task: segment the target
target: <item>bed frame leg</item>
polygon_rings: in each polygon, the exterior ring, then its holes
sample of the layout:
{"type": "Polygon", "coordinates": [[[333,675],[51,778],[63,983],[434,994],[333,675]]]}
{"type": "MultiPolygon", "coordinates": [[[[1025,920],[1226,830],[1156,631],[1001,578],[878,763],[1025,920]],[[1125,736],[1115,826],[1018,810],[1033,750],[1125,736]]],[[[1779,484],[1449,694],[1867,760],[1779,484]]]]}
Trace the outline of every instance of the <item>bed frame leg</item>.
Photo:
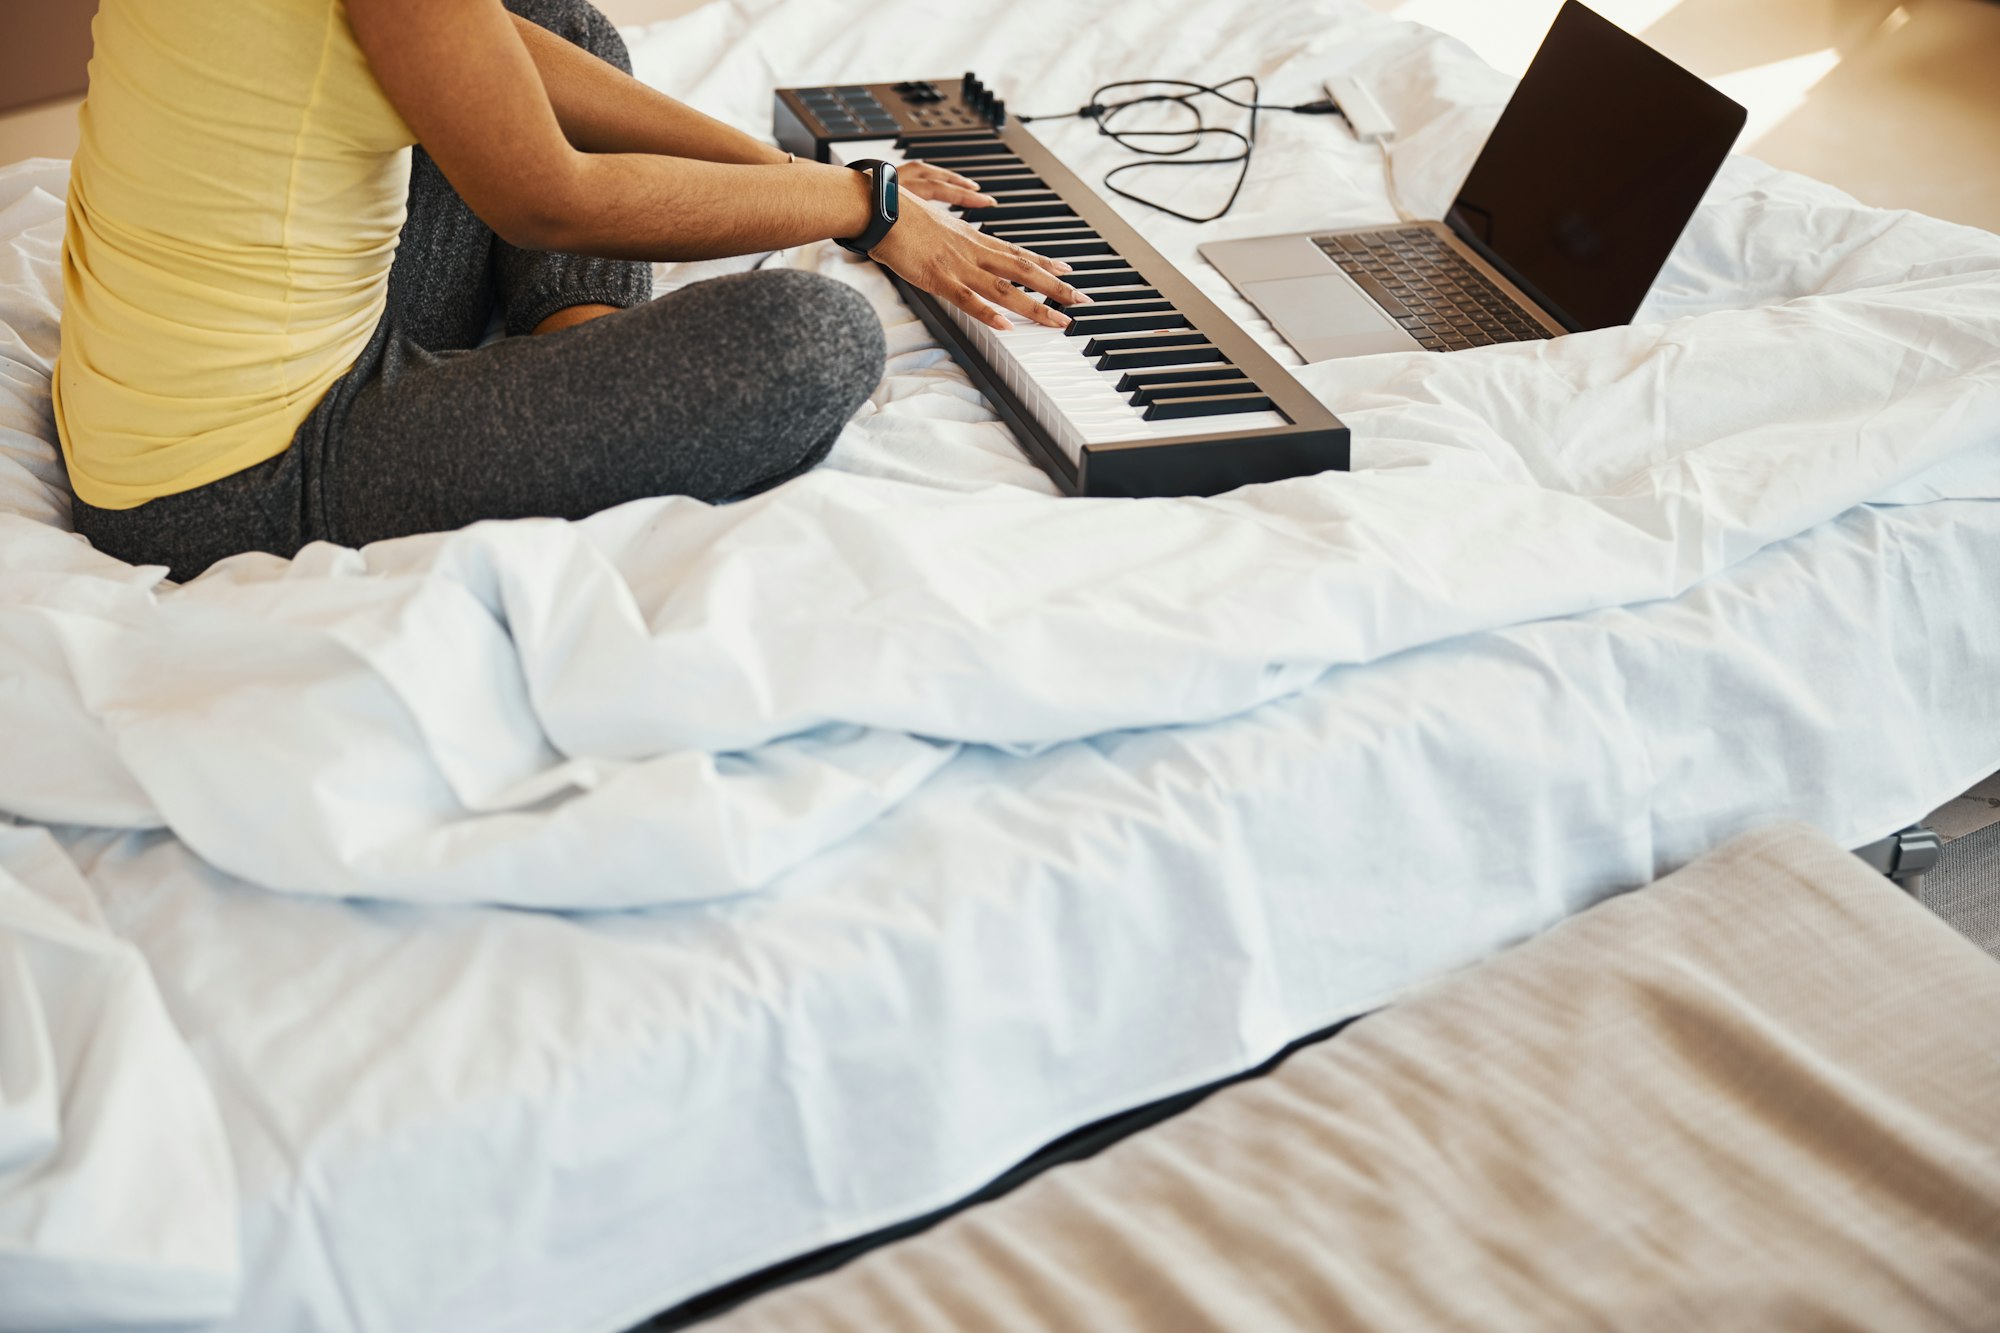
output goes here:
{"type": "Polygon", "coordinates": [[[1871,867],[1896,882],[1899,888],[1915,897],[1920,892],[1924,874],[1937,864],[1943,845],[1943,839],[1936,831],[1919,825],[1912,826],[1856,850],[1855,854],[1871,867]]]}

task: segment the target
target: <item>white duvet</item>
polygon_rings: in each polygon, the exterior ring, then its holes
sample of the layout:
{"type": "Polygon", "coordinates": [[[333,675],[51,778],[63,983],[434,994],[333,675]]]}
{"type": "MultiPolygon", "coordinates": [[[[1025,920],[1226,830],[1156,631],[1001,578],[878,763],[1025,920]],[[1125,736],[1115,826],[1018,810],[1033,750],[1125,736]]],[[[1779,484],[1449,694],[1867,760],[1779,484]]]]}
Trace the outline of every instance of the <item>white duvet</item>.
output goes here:
{"type": "MultiPolygon", "coordinates": [[[[884,818],[970,745],[1026,751],[1076,738],[1221,720],[1299,691],[1329,671],[1480,631],[1666,599],[1864,501],[2000,497],[2000,237],[1869,207],[1743,158],[1731,162],[1632,327],[1440,358],[1412,352],[1298,370],[1354,431],[1354,469],[1200,500],[1057,499],[875,270],[826,245],[766,259],[826,271],[869,295],[889,327],[890,373],[822,470],[735,506],[644,500],[579,523],[516,522],[298,557],[239,556],[182,588],[94,553],[67,527],[46,391],[57,339],[62,166],[33,162],[0,173],[0,811],[46,825],[165,830],[215,868],[290,895],[572,909],[657,905],[751,893],[884,818]]],[[[979,71],[1029,112],[1076,105],[1096,82],[1134,72],[1261,75],[1267,101],[1307,100],[1329,67],[1360,68],[1399,123],[1391,163],[1326,119],[1272,116],[1238,210],[1209,230],[1127,213],[1248,325],[1262,326],[1192,254],[1197,238],[1440,213],[1509,88],[1455,44],[1334,2],[1107,4],[1087,26],[1060,0],[969,6],[719,2],[634,37],[640,76],[762,133],[773,84],[979,71]]],[[[146,986],[107,987],[102,1022],[139,1035],[185,1131],[141,1168],[133,1130],[81,1082],[63,1132],[49,1129],[46,1084],[15,1077],[19,1018],[0,1022],[0,1258],[57,1256],[37,1279],[70,1321],[120,1317],[59,1267],[75,1256],[11,1201],[49,1181],[60,1153],[124,1144],[128,1197],[205,1199],[205,1231],[147,1230],[105,1259],[161,1278],[160,1318],[222,1313],[235,1264],[231,1183],[197,1070],[170,1039],[146,986]]],[[[0,959],[74,944],[88,918],[56,921],[21,875],[0,885],[0,959]]],[[[1082,125],[1051,121],[1039,131],[1088,179],[1119,157],[1082,125]]],[[[41,1026],[50,1068],[80,1055],[89,1024],[41,1026]]],[[[1144,186],[1198,205],[1221,185],[1197,173],[1168,173],[1144,186]]],[[[121,1197],[101,1174],[73,1187],[78,1200],[121,1197]]],[[[35,993],[31,965],[0,976],[13,995],[35,993]]]]}

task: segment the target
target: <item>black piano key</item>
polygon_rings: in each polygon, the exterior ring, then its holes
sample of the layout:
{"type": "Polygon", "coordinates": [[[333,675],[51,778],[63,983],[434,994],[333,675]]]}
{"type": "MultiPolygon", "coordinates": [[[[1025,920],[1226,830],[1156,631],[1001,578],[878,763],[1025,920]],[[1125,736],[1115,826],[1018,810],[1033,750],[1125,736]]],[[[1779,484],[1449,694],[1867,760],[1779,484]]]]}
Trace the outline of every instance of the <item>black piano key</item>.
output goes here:
{"type": "Polygon", "coordinates": [[[991,188],[987,192],[1003,189],[1047,189],[1045,181],[1025,164],[983,166],[977,163],[960,163],[952,167],[957,173],[991,188]]]}
{"type": "Polygon", "coordinates": [[[1156,402],[1179,398],[1237,394],[1257,391],[1258,385],[1240,374],[1236,378],[1218,381],[1186,381],[1157,385],[1130,393],[1129,402],[1137,407],[1156,402]]]}
{"type": "Polygon", "coordinates": [[[1065,303],[1051,300],[1050,304],[1067,313],[1089,313],[1094,310],[1107,307],[1108,303],[1136,299],[1163,299],[1156,290],[1145,288],[1117,288],[1113,289],[1097,289],[1088,293],[1089,300],[1072,303],[1065,303]]]}
{"type": "Polygon", "coordinates": [[[984,144],[996,152],[1012,152],[999,136],[984,126],[959,126],[953,129],[942,126],[925,126],[899,137],[895,146],[904,152],[918,152],[935,144],[984,144]]]}
{"type": "Polygon", "coordinates": [[[1068,259],[1074,257],[1101,255],[1110,255],[1114,253],[1109,243],[1099,238],[1073,240],[1057,240],[1033,243],[1015,242],[1044,257],[1068,259]]]}
{"type": "Polygon", "coordinates": [[[1004,197],[1010,192],[998,191],[986,191],[987,195],[996,201],[994,205],[968,207],[966,214],[967,219],[974,222],[995,221],[1008,221],[1045,215],[1076,216],[1072,207],[1056,195],[1022,191],[1017,197],[1004,197]]]}
{"type": "Polygon", "coordinates": [[[898,151],[913,152],[937,145],[982,145],[996,152],[1010,152],[998,135],[979,129],[964,129],[952,130],[936,129],[903,134],[896,139],[895,146],[898,151]]]}
{"type": "Polygon", "coordinates": [[[1136,285],[1094,286],[1089,289],[1089,294],[1094,301],[1099,302],[1145,299],[1160,299],[1160,294],[1157,289],[1143,284],[1136,285]]]}
{"type": "Polygon", "coordinates": [[[1172,328],[1149,332],[1124,333],[1096,338],[1086,347],[1084,355],[1097,355],[1102,353],[1144,350],[1167,344],[1207,344],[1208,338],[1197,330],[1182,328],[1172,328]]]}
{"type": "Polygon", "coordinates": [[[1268,396],[1259,391],[1233,394],[1165,399],[1148,405],[1142,414],[1145,420],[1179,419],[1274,410],[1274,404],[1268,396]]]}
{"type": "Polygon", "coordinates": [[[1064,331],[1067,336],[1093,336],[1097,334],[1163,330],[1189,327],[1188,318],[1179,311],[1170,311],[1109,315],[1082,314],[1074,317],[1064,331]]]}
{"type": "Polygon", "coordinates": [[[976,207],[969,211],[990,214],[993,220],[1007,220],[1010,215],[998,211],[1004,209],[1025,209],[1058,210],[1065,214],[1074,215],[1074,210],[1068,203],[1052,192],[1014,189],[1010,187],[983,190],[983,192],[995,200],[995,205],[976,207]]]}
{"type": "Polygon", "coordinates": [[[998,140],[980,141],[943,141],[929,142],[915,141],[902,150],[906,156],[917,160],[949,163],[958,159],[995,157],[998,140]]]}
{"type": "Polygon", "coordinates": [[[1161,313],[1173,312],[1174,308],[1171,302],[1161,298],[1106,301],[1092,292],[1093,300],[1090,304],[1079,304],[1073,309],[1078,316],[1086,318],[1132,314],[1161,313]]]}
{"type": "Polygon", "coordinates": [[[1135,271],[1122,266],[1122,261],[1111,267],[1096,267],[1100,261],[1085,260],[1075,264],[1072,272],[1065,276],[1072,287],[1094,291],[1126,286],[1143,285],[1145,280],[1135,271]]]}
{"type": "Polygon", "coordinates": [[[996,223],[1074,220],[1076,216],[1070,208],[1058,199],[1046,202],[1029,204],[1004,204],[995,206],[967,208],[962,213],[963,219],[976,225],[989,226],[996,223]]]}
{"type": "MultiPolygon", "coordinates": [[[[973,157],[950,158],[948,162],[948,169],[969,177],[977,175],[980,171],[1003,171],[1026,170],[1025,165],[1018,158],[997,156],[991,157],[973,157]]],[[[912,160],[928,160],[920,156],[912,155],[912,160]]]]}
{"type": "Polygon", "coordinates": [[[1041,186],[1040,177],[998,178],[976,172],[963,172],[980,191],[989,195],[998,189],[1011,188],[1018,186],[1041,186]]]}
{"type": "Polygon", "coordinates": [[[1026,236],[1045,236],[1051,239],[1066,239],[1097,236],[1097,232],[1080,218],[1070,215],[1039,218],[1004,219],[991,223],[982,223],[968,217],[989,234],[1010,239],[1026,236]]]}
{"type": "Polygon", "coordinates": [[[981,232],[994,238],[1014,245],[1069,240],[1087,240],[1097,238],[1097,233],[1077,218],[1047,218],[1025,220],[1007,223],[980,225],[981,232]]]}
{"type": "Polygon", "coordinates": [[[999,191],[991,192],[997,203],[1004,204],[1016,203],[1021,204],[1052,202],[1063,202],[1059,193],[1043,188],[1030,189],[1022,188],[1012,188],[999,191]]]}
{"type": "Polygon", "coordinates": [[[1003,224],[996,228],[981,228],[988,234],[1015,245],[1034,248],[1053,243],[1098,241],[1102,239],[1095,231],[1079,220],[1066,225],[1059,220],[1047,220],[1041,223],[1003,224]]]}
{"type": "Polygon", "coordinates": [[[1119,270],[1131,271],[1130,262],[1115,256],[1100,258],[1090,258],[1077,261],[1073,266],[1078,271],[1119,270]]]}
{"type": "Polygon", "coordinates": [[[1129,370],[1137,368],[1165,366],[1184,366],[1190,363],[1223,361],[1222,351],[1210,344],[1200,342],[1184,344],[1167,344],[1132,350],[1107,352],[1097,356],[1096,367],[1101,370],[1129,370]]]}
{"type": "MultiPolygon", "coordinates": [[[[1062,205],[1055,205],[1063,210],[1063,215],[1043,218],[1000,218],[989,225],[996,233],[1025,234],[1046,230],[1057,230],[1082,232],[1095,236],[1097,232],[1089,224],[1062,205]]],[[[967,217],[977,225],[982,225],[978,219],[967,217]]]]}
{"type": "Polygon", "coordinates": [[[1200,368],[1177,366],[1170,369],[1136,371],[1122,375],[1115,387],[1119,392],[1130,393],[1158,385],[1198,381],[1211,381],[1240,378],[1244,375],[1233,363],[1219,362],[1213,366],[1200,368]]]}

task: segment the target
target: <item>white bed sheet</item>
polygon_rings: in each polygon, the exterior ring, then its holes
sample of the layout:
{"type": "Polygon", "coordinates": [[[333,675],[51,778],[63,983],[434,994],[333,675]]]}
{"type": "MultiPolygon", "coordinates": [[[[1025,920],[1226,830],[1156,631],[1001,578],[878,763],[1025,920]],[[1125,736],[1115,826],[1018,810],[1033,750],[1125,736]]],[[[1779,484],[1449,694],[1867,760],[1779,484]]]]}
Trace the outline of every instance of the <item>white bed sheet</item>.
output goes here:
{"type": "MultiPolygon", "coordinates": [[[[243,1292],[227,1329],[609,1329],[765,1262],[943,1203],[1083,1120],[1247,1067],[1291,1039],[1682,863],[1754,822],[1800,817],[1853,844],[1881,835],[2000,765],[2000,698],[1977,685],[2000,655],[2000,242],[1736,161],[1634,328],[1454,358],[1380,358],[1301,371],[1356,428],[1358,473],[1202,502],[1058,503],[873,272],[819,248],[771,260],[822,267],[871,294],[891,325],[892,375],[821,474],[730,510],[650,501],[577,525],[523,523],[280,562],[249,556],[180,591],[103,560],[65,534],[45,418],[60,167],[0,175],[0,496],[1,808],[64,828],[112,931],[136,943],[215,1096],[231,1164],[187,1154],[210,1202],[241,1202],[243,1292]],[[652,912],[559,915],[419,904],[470,900],[558,906],[683,901],[652,912]]],[[[1133,4],[1080,29],[1069,6],[851,8],[792,1],[710,7],[633,37],[640,74],[763,129],[771,84],[853,76],[872,58],[868,32],[899,34],[898,76],[976,67],[1019,86],[1075,91],[1131,70],[1266,74],[1266,96],[1303,100],[1332,60],[1365,61],[1402,125],[1394,202],[1434,213],[1506,90],[1453,45],[1336,5],[1133,4]]],[[[1379,164],[1322,120],[1273,121],[1232,233],[1389,216],[1379,164]]],[[[1169,254],[1190,255],[1196,232],[1139,217],[1169,254]]],[[[1074,161],[1103,160],[1085,130],[1049,134],[1074,161]]]]}
{"type": "Polygon", "coordinates": [[[137,943],[216,1091],[243,1206],[243,1300],[228,1330],[610,1330],[761,1265],[959,1198],[1039,1145],[1101,1115],[1253,1066],[1288,1041],[1539,930],[1608,893],[1642,883],[1767,818],[1804,817],[1854,846],[1894,828],[2000,764],[2000,692],[1964,688],[2000,660],[2000,504],[1946,502],[1855,511],[1675,600],[1487,633],[1332,675],[1295,697],[1208,727],[1119,734],[1027,756],[968,750],[873,829],[790,873],[767,895],[714,905],[601,916],[353,904],[278,895],[218,875],[167,834],[86,833],[69,838],[115,932],[137,943]]]}

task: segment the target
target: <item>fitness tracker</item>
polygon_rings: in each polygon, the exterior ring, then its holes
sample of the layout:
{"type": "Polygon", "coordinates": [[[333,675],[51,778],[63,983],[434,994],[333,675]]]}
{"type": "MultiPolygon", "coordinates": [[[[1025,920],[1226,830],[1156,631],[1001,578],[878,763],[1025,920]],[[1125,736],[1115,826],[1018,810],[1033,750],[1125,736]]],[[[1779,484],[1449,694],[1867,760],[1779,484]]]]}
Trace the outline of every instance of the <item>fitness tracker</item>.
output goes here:
{"type": "Polygon", "coordinates": [[[866,255],[882,242],[896,222],[899,214],[899,191],[895,166],[882,160],[868,159],[847,164],[853,169],[868,174],[872,180],[871,219],[864,232],[853,238],[835,238],[840,246],[858,254],[866,255]]]}

